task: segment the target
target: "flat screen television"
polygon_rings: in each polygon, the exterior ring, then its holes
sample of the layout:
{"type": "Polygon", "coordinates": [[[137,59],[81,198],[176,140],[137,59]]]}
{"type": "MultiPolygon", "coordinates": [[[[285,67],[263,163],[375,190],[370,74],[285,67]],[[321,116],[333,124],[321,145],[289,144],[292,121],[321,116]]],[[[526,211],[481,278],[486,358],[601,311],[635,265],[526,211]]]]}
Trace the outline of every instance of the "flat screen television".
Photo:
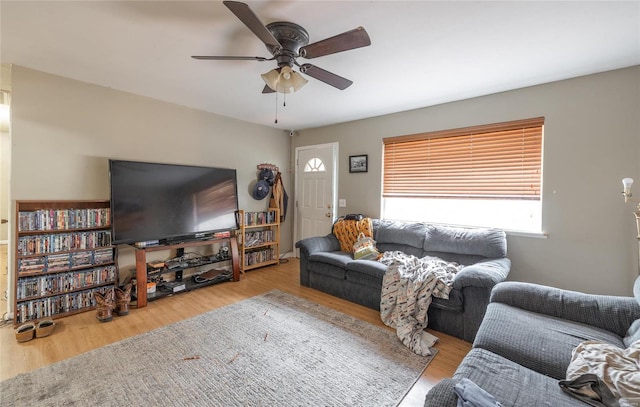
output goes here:
{"type": "Polygon", "coordinates": [[[168,243],[207,237],[216,232],[237,229],[236,214],[238,207],[237,180],[235,169],[116,160],[110,159],[109,163],[111,198],[111,230],[113,244],[159,241],[168,243]]]}

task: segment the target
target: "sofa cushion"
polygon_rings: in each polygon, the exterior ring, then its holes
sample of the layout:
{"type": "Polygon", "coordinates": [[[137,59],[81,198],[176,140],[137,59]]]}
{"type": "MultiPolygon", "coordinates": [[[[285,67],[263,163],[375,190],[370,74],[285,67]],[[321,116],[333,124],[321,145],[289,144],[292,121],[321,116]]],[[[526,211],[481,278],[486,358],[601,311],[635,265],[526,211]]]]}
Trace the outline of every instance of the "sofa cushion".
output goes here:
{"type": "Polygon", "coordinates": [[[377,261],[367,260],[357,260],[351,262],[346,265],[346,279],[359,284],[369,286],[381,287],[383,278],[387,268],[387,266],[377,261]]]}
{"type": "Polygon", "coordinates": [[[500,303],[490,303],[474,342],[474,347],[485,349],[498,354],[537,372],[559,379],[564,379],[571,359],[572,350],[580,343],[587,340],[596,340],[622,347],[623,343],[622,338],[606,330],[579,323],[532,312],[500,303]]]}
{"type": "Polygon", "coordinates": [[[417,222],[411,223],[407,223],[384,220],[373,220],[374,232],[374,238],[378,245],[383,244],[392,244],[410,246],[422,250],[424,243],[426,232],[426,224],[417,222]]]}
{"type": "Polygon", "coordinates": [[[310,272],[326,275],[336,278],[343,279],[345,278],[347,264],[354,261],[352,255],[344,252],[337,251],[335,252],[325,252],[315,253],[309,256],[308,267],[310,272]]]}
{"type": "Polygon", "coordinates": [[[423,249],[428,252],[445,252],[481,256],[489,258],[501,258],[506,256],[506,235],[504,231],[497,229],[478,228],[478,229],[454,227],[443,226],[439,225],[425,225],[427,230],[423,249]]]}
{"type": "Polygon", "coordinates": [[[488,259],[483,256],[453,253],[433,251],[429,251],[425,252],[423,251],[424,255],[432,256],[433,257],[437,257],[449,262],[455,262],[462,265],[468,266],[483,261],[488,259]]]}
{"type": "Polygon", "coordinates": [[[520,365],[506,358],[486,350],[476,348],[469,352],[454,374],[454,380],[458,381],[463,378],[468,378],[484,390],[495,397],[503,406],[548,406],[553,407],[576,406],[585,406],[582,402],[574,399],[561,390],[556,380],[520,365]]]}
{"type": "Polygon", "coordinates": [[[604,329],[622,337],[626,335],[632,323],[640,317],[640,307],[634,297],[626,297],[589,294],[536,284],[512,281],[504,281],[494,286],[491,292],[490,302],[498,302],[534,312],[577,322],[604,329]]]}
{"type": "Polygon", "coordinates": [[[422,249],[423,248],[418,248],[411,246],[403,244],[389,243],[377,243],[376,247],[380,253],[396,251],[400,251],[406,254],[416,256],[414,257],[421,258],[426,255],[422,249]]]}

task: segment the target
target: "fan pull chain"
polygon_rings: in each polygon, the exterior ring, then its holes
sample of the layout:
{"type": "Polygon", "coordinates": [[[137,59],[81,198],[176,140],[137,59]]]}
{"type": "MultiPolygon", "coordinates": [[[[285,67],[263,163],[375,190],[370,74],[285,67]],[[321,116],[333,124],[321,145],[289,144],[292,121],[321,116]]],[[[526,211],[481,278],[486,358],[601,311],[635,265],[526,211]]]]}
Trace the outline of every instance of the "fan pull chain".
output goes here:
{"type": "MultiPolygon", "coordinates": [[[[276,95],[276,101],[275,118],[274,123],[277,124],[278,124],[278,93],[280,93],[276,91],[275,93],[276,95]]],[[[286,93],[283,93],[283,107],[286,107],[286,93]]]]}
{"type": "Polygon", "coordinates": [[[278,122],[277,116],[278,114],[278,92],[274,92],[276,93],[276,101],[275,118],[275,122],[273,123],[277,124],[278,122]]]}

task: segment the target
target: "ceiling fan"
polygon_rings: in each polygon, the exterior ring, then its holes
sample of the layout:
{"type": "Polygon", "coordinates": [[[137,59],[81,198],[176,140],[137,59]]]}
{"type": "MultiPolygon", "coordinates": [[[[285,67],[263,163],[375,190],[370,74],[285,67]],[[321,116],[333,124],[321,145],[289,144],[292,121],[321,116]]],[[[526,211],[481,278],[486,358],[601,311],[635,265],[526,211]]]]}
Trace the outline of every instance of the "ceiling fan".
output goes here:
{"type": "Polygon", "coordinates": [[[272,54],[272,58],[241,56],[192,56],[192,58],[202,60],[235,60],[276,61],[278,67],[261,76],[267,84],[261,93],[271,93],[275,92],[288,93],[297,91],[308,82],[303,76],[293,70],[294,65],[298,67],[300,72],[330,85],[343,91],[354,82],[309,63],[299,64],[296,59],[301,58],[310,59],[371,45],[368,34],[362,26],[335,36],[310,44],[308,32],[302,27],[294,23],[283,21],[270,23],[265,26],[247,4],[234,1],[223,1],[224,5],[234,14],[265,44],[268,51],[272,54]]]}

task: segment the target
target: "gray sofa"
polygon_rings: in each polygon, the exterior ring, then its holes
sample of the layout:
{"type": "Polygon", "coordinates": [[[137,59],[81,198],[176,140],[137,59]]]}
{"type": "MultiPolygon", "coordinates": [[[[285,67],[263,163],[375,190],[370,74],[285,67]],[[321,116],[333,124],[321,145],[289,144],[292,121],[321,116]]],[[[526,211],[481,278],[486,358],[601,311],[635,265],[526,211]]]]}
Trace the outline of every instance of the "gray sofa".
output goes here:
{"type": "MultiPolygon", "coordinates": [[[[491,290],[496,284],[506,279],[510,269],[510,261],[506,256],[506,237],[504,231],[495,229],[474,229],[439,226],[422,223],[407,223],[373,219],[374,238],[379,251],[399,251],[419,257],[430,255],[467,266],[456,275],[448,300],[435,298],[429,309],[429,327],[433,329],[473,342],[488,303],[491,290]]],[[[365,260],[354,260],[352,254],[340,251],[340,245],[333,233],[325,236],[308,238],[297,242],[296,247],[300,249],[300,280],[301,284],[374,309],[379,310],[382,282],[386,267],[377,261],[365,260]]]]}
{"type": "Polygon", "coordinates": [[[596,340],[626,348],[633,342],[640,339],[640,276],[634,286],[635,298],[587,294],[527,283],[505,282],[497,285],[493,290],[490,303],[471,350],[466,356],[451,379],[445,379],[432,388],[426,396],[425,407],[453,407],[457,405],[457,399],[453,387],[460,379],[467,378],[492,395],[504,406],[551,406],[555,407],[588,405],[562,392],[558,382],[565,379],[567,368],[571,360],[573,348],[585,340],[596,340]]]}

